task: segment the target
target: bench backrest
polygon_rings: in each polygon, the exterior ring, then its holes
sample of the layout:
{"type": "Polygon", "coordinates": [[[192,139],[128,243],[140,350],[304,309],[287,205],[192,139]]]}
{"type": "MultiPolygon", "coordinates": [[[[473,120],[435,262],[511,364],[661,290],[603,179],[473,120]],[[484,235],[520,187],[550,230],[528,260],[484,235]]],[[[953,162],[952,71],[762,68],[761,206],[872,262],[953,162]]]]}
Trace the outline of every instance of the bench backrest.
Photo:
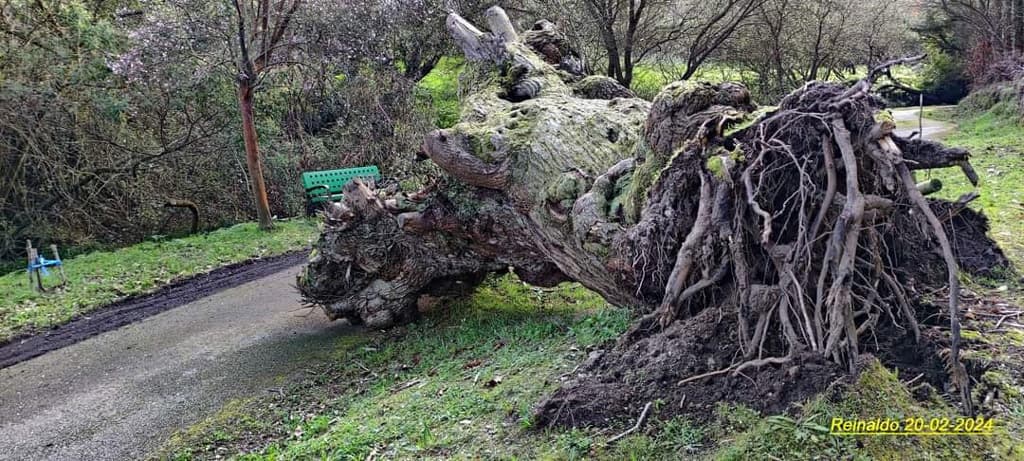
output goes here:
{"type": "Polygon", "coordinates": [[[302,173],[302,186],[307,190],[307,194],[315,196],[323,195],[326,191],[321,188],[317,190],[309,190],[322,185],[330,187],[330,194],[336,194],[341,192],[343,186],[350,182],[353,178],[368,178],[378,181],[382,178],[377,166],[362,166],[351,168],[334,170],[330,170],[306,172],[302,173]]]}

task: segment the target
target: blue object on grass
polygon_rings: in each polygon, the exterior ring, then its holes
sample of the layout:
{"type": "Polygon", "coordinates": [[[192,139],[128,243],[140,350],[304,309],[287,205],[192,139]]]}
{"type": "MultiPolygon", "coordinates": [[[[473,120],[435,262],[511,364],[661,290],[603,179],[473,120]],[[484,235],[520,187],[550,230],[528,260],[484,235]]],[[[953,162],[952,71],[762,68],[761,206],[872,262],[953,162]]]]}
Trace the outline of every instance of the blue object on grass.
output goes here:
{"type": "Polygon", "coordinates": [[[44,275],[50,275],[46,268],[51,267],[61,266],[63,262],[59,259],[49,260],[44,257],[40,255],[31,263],[27,267],[27,271],[30,273],[38,270],[44,275]]]}

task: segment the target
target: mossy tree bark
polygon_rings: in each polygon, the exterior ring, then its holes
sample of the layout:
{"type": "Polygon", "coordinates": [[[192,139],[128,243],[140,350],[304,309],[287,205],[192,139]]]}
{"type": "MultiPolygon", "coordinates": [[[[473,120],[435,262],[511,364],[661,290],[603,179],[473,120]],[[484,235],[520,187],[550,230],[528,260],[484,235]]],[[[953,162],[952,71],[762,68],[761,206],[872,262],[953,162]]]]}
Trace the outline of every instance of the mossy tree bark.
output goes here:
{"type": "MultiPolygon", "coordinates": [[[[917,335],[916,289],[951,283],[951,321],[956,332],[956,251],[944,233],[956,219],[939,220],[914,185],[912,169],[959,166],[975,180],[965,151],[892,135],[893,125],[869,90],[880,68],[851,88],[812,82],[785,98],[778,108],[758,110],[741,84],[671,83],[651,103],[635,98],[611,79],[584,78],[561,69],[567,56],[537,37],[551,29],[541,25],[518,35],[500,8],[487,13],[492,33],[484,33],[455,14],[448,19],[449,29],[473,65],[474,85],[456,127],[431,133],[424,142],[424,153],[447,173],[427,189],[411,195],[381,193],[356,182],[347,186],[344,202],[329,210],[326,229],[298,285],[308,300],[321,305],[330,316],[382,328],[415,318],[419,296],[467,292],[488,273],[513,269],[525,282],[546,286],[573,279],[603,295],[610,303],[635,308],[643,315],[619,344],[656,334],[713,306],[736,319],[739,359],[720,372],[737,372],[750,367],[786,363],[797,353],[812,352],[852,368],[863,336],[888,321],[917,335]]],[[[966,399],[967,378],[957,359],[955,340],[951,363],[955,383],[966,399]]]]}

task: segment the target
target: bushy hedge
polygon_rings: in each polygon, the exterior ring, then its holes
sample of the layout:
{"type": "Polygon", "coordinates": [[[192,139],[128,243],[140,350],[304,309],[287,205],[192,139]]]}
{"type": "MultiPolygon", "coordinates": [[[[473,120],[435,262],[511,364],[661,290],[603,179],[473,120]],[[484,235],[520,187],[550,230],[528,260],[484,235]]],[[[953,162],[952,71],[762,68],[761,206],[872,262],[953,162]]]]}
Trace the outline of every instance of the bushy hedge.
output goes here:
{"type": "MultiPolygon", "coordinates": [[[[178,235],[189,228],[187,212],[162,207],[168,198],[190,200],[199,205],[202,229],[213,229],[254,218],[232,74],[217,68],[200,72],[188,62],[159,70],[159,83],[133,80],[118,71],[118,56],[131,48],[130,28],[121,28],[109,14],[99,15],[80,1],[56,4],[50,23],[41,24],[33,6],[5,9],[5,28],[33,30],[31,43],[25,43],[20,34],[0,34],[0,185],[0,260],[21,260],[25,238],[40,244],[58,243],[69,251],[126,245],[157,235],[178,235]]],[[[412,160],[425,135],[439,121],[457,119],[457,101],[438,91],[434,99],[418,97],[416,86],[391,65],[355,60],[338,64],[284,68],[265,77],[256,96],[257,129],[272,213],[282,218],[304,213],[300,173],[306,171],[370,164],[379,165],[385,176],[400,179],[425,175],[426,166],[412,160]]],[[[449,76],[438,76],[435,83],[451,85],[449,76]]],[[[460,64],[445,62],[441,68],[456,70],[460,64]]]]}

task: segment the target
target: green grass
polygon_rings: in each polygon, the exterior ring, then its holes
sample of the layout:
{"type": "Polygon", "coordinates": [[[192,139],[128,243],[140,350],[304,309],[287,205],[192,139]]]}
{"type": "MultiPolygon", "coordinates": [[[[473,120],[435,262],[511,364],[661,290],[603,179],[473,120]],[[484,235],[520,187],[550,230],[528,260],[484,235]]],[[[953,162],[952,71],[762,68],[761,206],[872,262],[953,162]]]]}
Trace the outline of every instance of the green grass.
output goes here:
{"type": "Polygon", "coordinates": [[[436,116],[435,123],[440,128],[449,128],[459,121],[460,105],[458,92],[459,76],[465,66],[465,60],[460,57],[444,57],[438,62],[437,66],[418,83],[417,87],[425,92],[421,96],[429,99],[436,116]]]}
{"type": "MultiPolygon", "coordinates": [[[[40,294],[33,290],[24,271],[16,271],[0,277],[0,343],[21,334],[40,330],[62,324],[123,297],[151,291],[174,280],[206,272],[221,266],[254,258],[270,256],[308,247],[318,232],[318,225],[312,220],[295,219],[276,222],[274,230],[267,232],[260,231],[254,223],[241,224],[190,237],[163,241],[150,241],[111,251],[99,251],[77,256],[63,261],[68,282],[64,289],[40,294]]],[[[43,281],[52,284],[60,282],[51,270],[51,276],[43,281]]],[[[44,248],[44,255],[52,257],[48,248],[44,248]]]]}
{"type": "MultiPolygon", "coordinates": [[[[943,144],[968,148],[972,152],[971,162],[980,177],[979,191],[981,195],[971,206],[984,212],[990,220],[992,238],[997,241],[1017,268],[1024,268],[1024,127],[1006,106],[1011,103],[1001,102],[985,111],[955,116],[948,110],[925,112],[930,117],[955,119],[958,128],[944,138],[943,144]]],[[[919,179],[934,177],[941,179],[944,184],[943,190],[937,195],[942,198],[953,199],[974,189],[957,167],[919,174],[919,179]]]]}
{"type": "Polygon", "coordinates": [[[920,437],[882,436],[835,436],[828,432],[833,417],[847,420],[889,418],[901,421],[907,418],[955,418],[958,412],[933,392],[923,403],[914,398],[901,380],[910,380],[913,376],[900,376],[874,361],[861,373],[854,385],[849,387],[841,399],[828,398],[827,392],[807,402],[795,416],[762,417],[743,408],[721,405],[717,410],[719,422],[715,430],[726,435],[731,429],[722,427],[722,420],[738,431],[730,443],[720,448],[711,458],[721,460],[766,459],[771,454],[781,459],[820,460],[844,459],[867,460],[1001,459],[1014,459],[1009,453],[1024,454],[1019,441],[1014,446],[1004,419],[998,419],[993,436],[928,436],[920,437]]]}
{"type": "Polygon", "coordinates": [[[938,107],[925,107],[923,111],[924,117],[936,120],[948,122],[956,121],[957,113],[957,106],[940,106],[938,107]]]}
{"type": "MultiPolygon", "coordinates": [[[[685,65],[681,64],[675,65],[662,65],[662,66],[642,64],[635,67],[631,88],[639,97],[649,100],[653,99],[664,86],[676,80],[685,70],[685,65]]],[[[731,66],[714,64],[702,65],[689,80],[698,81],[705,81],[716,83],[731,81],[742,82],[757,76],[753,73],[739,70],[731,66]]]]}

